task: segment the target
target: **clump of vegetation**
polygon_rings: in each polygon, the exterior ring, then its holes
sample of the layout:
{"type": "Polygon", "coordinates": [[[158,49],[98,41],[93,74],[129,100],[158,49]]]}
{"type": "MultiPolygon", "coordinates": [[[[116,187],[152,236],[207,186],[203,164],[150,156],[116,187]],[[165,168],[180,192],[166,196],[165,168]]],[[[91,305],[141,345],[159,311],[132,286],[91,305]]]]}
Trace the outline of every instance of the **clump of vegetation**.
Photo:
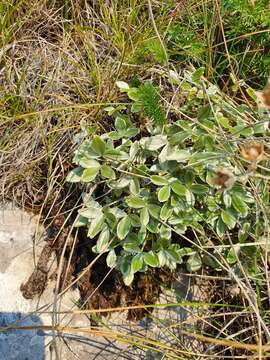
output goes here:
{"type": "Polygon", "coordinates": [[[217,87],[201,79],[203,68],[191,73],[187,73],[180,83],[181,93],[187,99],[174,120],[167,119],[161,105],[158,90],[148,81],[137,87],[130,87],[126,82],[118,81],[117,86],[132,100],[132,104],[104,108],[114,119],[114,130],[98,136],[88,134],[88,127],[84,125],[73,161],[78,165],[68,176],[68,181],[88,184],[88,189],[83,196],[84,205],[74,226],[87,226],[88,235],[93,241],[92,250],[97,253],[107,252],[107,264],[120,270],[127,285],[131,284],[136,272],[145,272],[150,267],[168,267],[174,270],[178,264],[186,263],[188,271],[198,271],[203,263],[218,270],[229,267],[239,277],[243,268],[255,282],[260,280],[257,264],[260,249],[249,243],[257,239],[266,239],[264,221],[269,209],[269,187],[264,178],[265,171],[257,168],[267,162],[262,137],[269,133],[267,122],[259,121],[253,125],[246,109],[240,106],[236,106],[223,96],[217,87]],[[143,122],[139,128],[133,120],[135,114],[139,114],[143,122]],[[260,206],[256,203],[255,198],[260,199],[260,206]],[[239,268],[239,256],[243,259],[239,268]],[[213,251],[207,251],[211,246],[213,251]]]}
{"type": "Polygon", "coordinates": [[[229,0],[220,2],[214,1],[197,3],[186,1],[184,6],[181,7],[181,23],[177,19],[172,21],[166,33],[166,40],[170,55],[172,60],[184,63],[187,61],[197,66],[206,66],[208,79],[218,83],[226,82],[230,73],[234,73],[238,79],[243,79],[248,80],[249,84],[262,83],[262,77],[268,77],[270,64],[269,49],[270,48],[269,31],[270,20],[269,15],[269,2],[265,0],[252,1],[248,0],[229,0]]]}
{"type": "MultiPolygon", "coordinates": [[[[3,0],[0,5],[1,55],[0,91],[1,95],[0,126],[1,175],[0,179],[2,200],[13,200],[18,206],[40,213],[58,258],[58,275],[63,274],[63,288],[72,282],[77,284],[83,305],[93,309],[134,305],[142,308],[133,319],[141,318],[147,311],[146,303],[155,308],[162,286],[171,284],[179,274],[174,269],[188,269],[187,275],[201,289],[200,278],[207,289],[207,310],[193,328],[186,321],[165,322],[157,315],[154,321],[164,335],[162,339],[154,334],[145,347],[144,339],[124,340],[143,349],[158,350],[163,358],[198,358],[212,355],[219,358],[255,355],[262,358],[269,355],[269,286],[269,113],[256,109],[254,89],[262,88],[269,74],[269,2],[265,0],[188,1],[182,0],[74,1],[15,1],[3,0]],[[190,351],[190,337],[197,338],[206,346],[202,349],[194,345],[194,355],[190,351]],[[83,205],[76,220],[77,231],[71,231],[81,197],[83,193],[83,205]],[[78,184],[66,183],[67,175],[74,166],[78,166],[67,177],[78,184]],[[168,332],[174,346],[166,349],[168,332]],[[185,331],[188,341],[182,338],[185,331]]],[[[196,308],[206,308],[205,304],[192,302],[174,306],[188,306],[190,313],[197,315],[196,308]]],[[[269,110],[264,94],[256,92],[261,104],[269,110]]],[[[34,277],[33,286],[41,285],[34,277]]],[[[120,338],[112,329],[110,335],[120,338]]]]}

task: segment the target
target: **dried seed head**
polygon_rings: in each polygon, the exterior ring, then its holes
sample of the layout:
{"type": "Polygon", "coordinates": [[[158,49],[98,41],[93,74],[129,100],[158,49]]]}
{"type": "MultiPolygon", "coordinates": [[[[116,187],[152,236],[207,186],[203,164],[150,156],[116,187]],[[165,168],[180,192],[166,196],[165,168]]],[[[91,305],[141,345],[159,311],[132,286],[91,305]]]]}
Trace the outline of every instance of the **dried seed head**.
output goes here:
{"type": "Polygon", "coordinates": [[[232,172],[228,169],[224,168],[218,168],[214,171],[215,175],[215,176],[212,181],[214,185],[220,186],[224,189],[230,189],[233,185],[234,184],[236,179],[232,172]]]}
{"type": "Polygon", "coordinates": [[[233,285],[228,287],[227,290],[228,294],[233,298],[239,296],[241,293],[241,288],[236,284],[233,285]]]}
{"type": "Polygon", "coordinates": [[[256,91],[255,94],[257,97],[258,102],[258,106],[265,109],[270,110],[270,80],[269,78],[266,88],[262,91],[256,91]]]}
{"type": "Polygon", "coordinates": [[[250,142],[243,145],[240,145],[240,152],[242,157],[246,160],[254,162],[257,162],[261,161],[264,157],[264,145],[263,143],[255,142],[250,142]]]}

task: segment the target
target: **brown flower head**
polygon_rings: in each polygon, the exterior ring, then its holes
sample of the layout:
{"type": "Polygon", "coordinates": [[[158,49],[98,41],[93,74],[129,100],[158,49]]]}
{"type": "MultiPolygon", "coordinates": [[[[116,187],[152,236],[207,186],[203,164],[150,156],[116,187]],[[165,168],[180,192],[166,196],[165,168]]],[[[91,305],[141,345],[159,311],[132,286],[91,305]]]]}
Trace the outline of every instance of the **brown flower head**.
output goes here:
{"type": "Polygon", "coordinates": [[[222,189],[229,189],[232,187],[236,180],[234,175],[233,174],[229,169],[225,168],[218,168],[214,171],[215,175],[215,176],[212,181],[214,185],[221,186],[222,189]]]}
{"type": "Polygon", "coordinates": [[[246,160],[254,162],[258,162],[262,160],[264,157],[264,144],[260,142],[250,142],[243,145],[240,145],[240,153],[242,157],[246,160]]]}
{"type": "Polygon", "coordinates": [[[255,94],[257,97],[258,102],[258,106],[265,109],[270,110],[270,80],[269,78],[266,88],[262,91],[256,91],[255,94]]]}

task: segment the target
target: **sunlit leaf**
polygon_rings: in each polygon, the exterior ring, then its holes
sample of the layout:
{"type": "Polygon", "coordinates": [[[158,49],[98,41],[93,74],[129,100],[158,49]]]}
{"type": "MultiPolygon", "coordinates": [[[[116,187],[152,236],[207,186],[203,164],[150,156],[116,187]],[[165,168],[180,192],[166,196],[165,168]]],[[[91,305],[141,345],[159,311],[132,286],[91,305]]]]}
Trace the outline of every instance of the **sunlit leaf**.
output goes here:
{"type": "Polygon", "coordinates": [[[76,168],[72,170],[71,170],[67,176],[66,181],[69,182],[74,183],[79,182],[83,179],[81,179],[82,175],[84,169],[80,167],[78,167],[76,168]]]}
{"type": "Polygon", "coordinates": [[[104,216],[101,212],[101,214],[98,214],[97,217],[92,220],[88,231],[88,237],[93,238],[102,230],[104,222],[104,216]]]}
{"type": "Polygon", "coordinates": [[[236,219],[233,216],[229,211],[222,210],[221,215],[221,217],[223,221],[228,227],[229,229],[233,229],[234,228],[236,223],[236,219]]]}
{"type": "Polygon", "coordinates": [[[159,266],[159,259],[157,255],[152,251],[147,252],[149,253],[144,253],[144,262],[148,265],[152,267],[156,267],[159,266]]]}
{"type": "Polygon", "coordinates": [[[171,190],[170,186],[163,186],[163,187],[159,189],[158,194],[158,199],[160,202],[164,202],[167,201],[170,196],[170,190],[171,190]]]}
{"type": "Polygon", "coordinates": [[[144,148],[150,151],[154,151],[158,150],[162,147],[167,143],[167,137],[164,135],[158,135],[150,137],[145,141],[144,148]]]}
{"type": "Polygon", "coordinates": [[[106,147],[106,145],[104,141],[102,140],[100,136],[95,136],[92,141],[91,146],[91,147],[97,154],[101,156],[105,153],[106,147]]]}
{"type": "Polygon", "coordinates": [[[154,175],[150,177],[150,179],[153,184],[162,186],[163,185],[168,185],[169,181],[164,177],[156,175],[154,175]]]}
{"type": "Polygon", "coordinates": [[[97,252],[100,253],[106,250],[109,244],[110,237],[110,233],[109,229],[107,225],[105,225],[102,230],[97,241],[96,246],[97,252]]]}
{"type": "Polygon", "coordinates": [[[140,220],[142,225],[146,226],[148,224],[149,220],[149,213],[147,208],[145,207],[141,209],[140,212],[140,220]]]}
{"type": "Polygon", "coordinates": [[[117,258],[114,250],[113,248],[112,250],[110,250],[106,258],[106,262],[108,267],[111,268],[115,267],[116,266],[116,262],[117,258]]]}
{"type": "Polygon", "coordinates": [[[123,92],[125,92],[129,90],[129,86],[128,83],[127,83],[123,81],[116,81],[115,83],[118,88],[123,92]]]}
{"type": "Polygon", "coordinates": [[[143,265],[143,254],[138,254],[134,256],[131,263],[131,269],[133,273],[135,273],[141,270],[141,269],[143,265]]]}
{"type": "Polygon", "coordinates": [[[173,183],[171,187],[174,193],[175,193],[180,196],[186,196],[186,192],[187,190],[185,186],[178,181],[177,181],[173,183]]]}
{"type": "Polygon", "coordinates": [[[82,176],[82,181],[85,182],[89,182],[94,180],[99,172],[100,166],[96,167],[95,167],[84,169],[82,176]]]}
{"type": "Polygon", "coordinates": [[[139,209],[145,207],[146,203],[143,199],[137,196],[129,196],[131,197],[127,197],[125,201],[126,201],[127,205],[132,208],[139,209]]]}
{"type": "Polygon", "coordinates": [[[129,216],[127,215],[123,218],[122,218],[118,224],[117,229],[117,235],[120,240],[122,240],[126,237],[130,230],[131,226],[131,220],[129,216]]]}
{"type": "Polygon", "coordinates": [[[248,213],[248,209],[249,209],[247,205],[240,196],[236,194],[232,194],[232,205],[236,211],[240,212],[239,213],[242,217],[246,217],[248,213]]]}
{"type": "Polygon", "coordinates": [[[114,171],[110,166],[106,165],[102,165],[101,169],[101,173],[102,177],[103,177],[114,180],[115,178],[116,180],[116,175],[114,171]]]}
{"type": "Polygon", "coordinates": [[[140,189],[140,183],[138,179],[139,178],[133,177],[135,178],[131,179],[129,186],[130,191],[132,195],[137,195],[139,193],[140,189]]]}

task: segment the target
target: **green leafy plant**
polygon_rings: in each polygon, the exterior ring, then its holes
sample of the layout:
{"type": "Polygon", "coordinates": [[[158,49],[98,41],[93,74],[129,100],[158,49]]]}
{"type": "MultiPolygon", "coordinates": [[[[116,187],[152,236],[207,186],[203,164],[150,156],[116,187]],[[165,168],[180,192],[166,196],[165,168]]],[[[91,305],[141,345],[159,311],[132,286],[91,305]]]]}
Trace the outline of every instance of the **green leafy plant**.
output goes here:
{"type": "Polygon", "coordinates": [[[216,1],[204,2],[198,4],[191,1],[185,3],[185,7],[181,14],[181,22],[177,16],[170,24],[166,33],[166,44],[170,58],[178,62],[190,62],[196,66],[207,66],[207,76],[214,82],[219,82],[220,78],[228,78],[232,66],[236,75],[240,79],[247,79],[252,85],[255,82],[262,84],[262,77],[269,77],[269,27],[270,23],[269,8],[269,1],[265,0],[249,1],[251,0],[227,0],[221,2],[217,5],[216,1]],[[222,31],[224,31],[226,42],[225,48],[222,31]],[[219,21],[219,13],[223,21],[219,21]]]}
{"type": "MultiPolygon", "coordinates": [[[[258,219],[260,211],[254,201],[254,183],[256,187],[256,195],[264,199],[264,205],[269,209],[269,201],[265,194],[270,190],[262,178],[253,178],[253,187],[246,182],[250,175],[249,162],[240,155],[239,144],[244,143],[246,138],[260,136],[269,130],[263,121],[251,127],[243,107],[235,105],[223,97],[218,88],[201,80],[203,69],[198,69],[192,74],[187,72],[181,84],[181,94],[187,98],[178,120],[168,121],[160,103],[159,91],[149,82],[133,88],[123,81],[116,82],[120,91],[126,93],[131,100],[130,106],[108,107],[104,109],[110,116],[114,117],[114,129],[99,136],[90,134],[85,123],[73,161],[78,166],[69,173],[67,181],[87,184],[83,197],[84,206],[80,209],[75,225],[87,227],[89,239],[93,239],[92,251],[96,253],[107,253],[107,265],[120,270],[126,285],[130,285],[136,272],[145,272],[148,268],[166,266],[174,270],[178,264],[185,263],[189,271],[196,271],[205,263],[219,270],[223,263],[233,265],[238,272],[237,258],[240,253],[249,252],[250,248],[242,246],[246,240],[263,235],[264,231],[258,219]],[[138,112],[145,121],[144,126],[138,126],[132,119],[138,112]],[[213,246],[211,251],[204,250],[207,245],[213,246]],[[253,220],[255,225],[252,230],[249,225],[253,220]]],[[[248,271],[256,273],[255,258],[257,252],[253,252],[246,261],[248,271]]],[[[253,160],[254,172],[256,167],[253,160]]]]}

